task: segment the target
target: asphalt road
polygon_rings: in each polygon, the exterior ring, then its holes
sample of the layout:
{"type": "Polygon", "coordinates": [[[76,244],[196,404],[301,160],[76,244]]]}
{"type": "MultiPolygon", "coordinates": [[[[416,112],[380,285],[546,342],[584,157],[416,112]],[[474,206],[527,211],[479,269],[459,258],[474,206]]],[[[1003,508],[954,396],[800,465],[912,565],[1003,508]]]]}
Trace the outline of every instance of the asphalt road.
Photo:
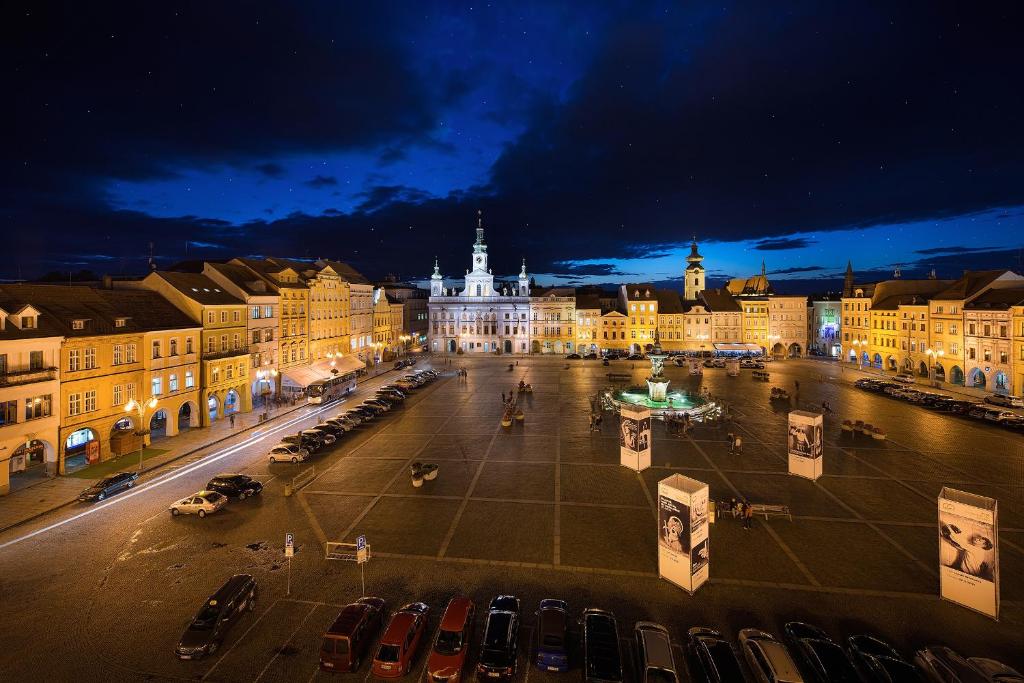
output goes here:
{"type": "MultiPolygon", "coordinates": [[[[936,599],[929,577],[916,583],[912,528],[852,511],[841,521],[817,510],[794,523],[760,525],[756,537],[719,522],[713,534],[712,582],[692,597],[656,578],[632,536],[646,533],[648,513],[643,497],[604,509],[590,528],[580,515],[592,502],[568,508],[578,478],[610,500],[623,495],[624,482],[641,490],[635,479],[594,479],[595,474],[619,478],[624,470],[600,459],[615,454],[611,436],[586,436],[585,397],[599,386],[607,369],[591,363],[565,370],[560,359],[530,359],[510,374],[503,359],[457,359],[469,369],[468,382],[449,376],[417,391],[405,406],[344,437],[333,450],[300,465],[266,463],[266,452],[282,434],[310,426],[345,406],[311,407],[262,433],[246,434],[145,479],[132,491],[97,505],[72,506],[0,535],[0,670],[5,680],[148,680],[303,681],[321,678],[316,665],[320,636],[339,608],[361,594],[357,565],[324,560],[321,540],[346,540],[366,528],[376,557],[366,566],[367,592],[385,597],[391,609],[417,599],[431,604],[430,633],[435,631],[445,603],[454,593],[468,594],[482,610],[492,595],[508,592],[522,597],[525,612],[518,681],[565,678],[533,670],[527,663],[536,602],[545,597],[564,598],[575,612],[586,606],[608,607],[618,614],[624,639],[637,619],[653,619],[669,626],[677,642],[690,625],[711,625],[731,634],[751,625],[777,632],[787,620],[810,620],[838,636],[873,631],[893,640],[905,653],[926,643],[947,642],[969,655],[992,656],[1024,668],[1019,646],[1024,620],[1020,546],[1004,549],[1004,609],[999,623],[936,599]],[[231,573],[254,573],[261,587],[258,608],[240,620],[217,655],[195,662],[179,662],[172,653],[182,629],[203,602],[231,573]],[[265,482],[264,495],[239,502],[208,518],[171,517],[166,507],[224,471],[243,471],[265,482]],[[496,426],[495,407],[503,387],[522,375],[538,389],[522,435],[507,435],[496,426]],[[892,542],[912,548],[903,557],[889,547],[884,559],[834,575],[829,557],[879,545],[877,537],[859,548],[859,534],[868,527],[882,529],[892,542]],[[436,488],[416,498],[401,478],[408,461],[428,454],[441,458],[443,472],[436,488]],[[319,476],[304,495],[283,496],[285,481],[312,464],[319,476]],[[554,495],[531,496],[529,482],[554,475],[554,495]],[[284,533],[294,533],[298,547],[290,569],[283,555],[284,533]],[[803,562],[806,575],[782,556],[782,546],[803,562]],[[767,564],[784,565],[789,575],[765,575],[767,564]],[[554,522],[541,511],[557,509],[554,522]]],[[[942,476],[975,463],[1010,498],[1006,526],[1017,529],[1024,489],[1021,437],[858,391],[839,380],[837,368],[812,362],[769,365],[775,384],[790,387],[799,378],[806,402],[829,400],[846,414],[865,414],[888,428],[903,463],[944,459],[942,476]],[[833,381],[818,384],[820,373],[835,374],[833,381]]],[[[712,499],[727,491],[720,481],[751,490],[772,479],[769,453],[780,416],[766,405],[767,386],[724,379],[724,370],[709,370],[703,381],[717,395],[726,396],[748,420],[747,462],[733,466],[709,433],[676,445],[655,434],[658,468],[689,467],[712,482],[712,499]]],[[[884,501],[892,489],[918,488],[929,496],[935,482],[835,470],[824,486],[840,495],[855,484],[884,501]]],[[[356,402],[395,377],[391,373],[362,384],[350,401],[356,402]]],[[[849,448],[849,458],[829,462],[864,469],[865,454],[849,448]]],[[[894,504],[889,516],[917,519],[917,508],[894,504]]],[[[407,680],[420,680],[425,659],[422,655],[407,680]]],[[[1011,530],[1006,541],[1019,544],[1024,534],[1011,530]]],[[[794,511],[817,500],[794,498],[794,511]]],[[[681,370],[669,369],[677,385],[685,382],[681,370]]],[[[880,456],[867,464],[887,468],[880,456]]],[[[369,677],[366,662],[357,679],[369,677]]]]}

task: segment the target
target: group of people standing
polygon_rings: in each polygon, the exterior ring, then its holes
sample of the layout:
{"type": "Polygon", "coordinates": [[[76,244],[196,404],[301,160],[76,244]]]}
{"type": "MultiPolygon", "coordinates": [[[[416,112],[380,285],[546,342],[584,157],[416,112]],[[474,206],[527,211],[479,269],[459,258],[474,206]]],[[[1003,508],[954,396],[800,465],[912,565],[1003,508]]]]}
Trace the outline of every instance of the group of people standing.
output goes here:
{"type": "Polygon", "coordinates": [[[753,515],[752,506],[747,500],[739,501],[735,498],[732,498],[727,505],[727,510],[732,513],[733,518],[741,518],[744,530],[748,530],[752,528],[753,515]]]}

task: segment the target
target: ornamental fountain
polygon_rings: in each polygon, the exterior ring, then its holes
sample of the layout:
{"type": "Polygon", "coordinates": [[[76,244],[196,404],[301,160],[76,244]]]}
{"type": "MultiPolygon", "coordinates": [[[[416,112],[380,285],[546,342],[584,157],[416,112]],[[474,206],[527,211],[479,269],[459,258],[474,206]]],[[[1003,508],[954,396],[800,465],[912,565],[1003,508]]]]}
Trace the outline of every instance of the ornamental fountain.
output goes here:
{"type": "Polygon", "coordinates": [[[650,376],[646,378],[646,387],[640,385],[632,386],[622,389],[607,389],[602,392],[603,401],[607,408],[617,410],[624,403],[637,405],[650,409],[652,417],[662,417],[668,415],[681,416],[685,414],[698,421],[720,413],[721,409],[719,405],[707,397],[685,391],[668,391],[670,380],[664,374],[664,362],[668,355],[664,353],[660,344],[660,336],[656,331],[654,344],[648,355],[651,365],[650,376]]]}

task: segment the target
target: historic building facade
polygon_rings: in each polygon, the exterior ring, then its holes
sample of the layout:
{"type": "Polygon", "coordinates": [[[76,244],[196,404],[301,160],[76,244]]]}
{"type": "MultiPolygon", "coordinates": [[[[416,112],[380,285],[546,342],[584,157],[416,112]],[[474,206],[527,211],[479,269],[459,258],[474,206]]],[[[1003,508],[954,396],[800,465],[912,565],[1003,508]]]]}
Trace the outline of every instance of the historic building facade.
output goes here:
{"type": "Polygon", "coordinates": [[[462,290],[447,287],[436,261],[431,281],[431,295],[428,302],[429,318],[428,347],[434,353],[531,353],[531,304],[529,279],[524,261],[517,283],[496,286],[490,270],[482,220],[478,219],[476,236],[471,255],[472,270],[467,269],[462,290]]]}
{"type": "Polygon", "coordinates": [[[0,496],[11,492],[11,478],[26,477],[36,473],[55,474],[58,468],[58,451],[61,409],[59,369],[63,333],[50,315],[33,306],[31,300],[14,286],[9,293],[0,285],[0,496]]]}

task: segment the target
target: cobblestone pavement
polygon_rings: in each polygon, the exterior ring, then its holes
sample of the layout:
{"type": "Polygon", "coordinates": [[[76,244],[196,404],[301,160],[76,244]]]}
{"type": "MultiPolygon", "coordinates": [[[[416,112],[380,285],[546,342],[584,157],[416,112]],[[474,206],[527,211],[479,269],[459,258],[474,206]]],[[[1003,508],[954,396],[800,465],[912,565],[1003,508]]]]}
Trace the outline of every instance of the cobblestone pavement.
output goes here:
{"type": "MultiPolygon", "coordinates": [[[[699,381],[670,366],[673,388],[696,389],[699,382],[732,406],[745,441],[744,454],[730,455],[723,433],[700,427],[684,440],[655,425],[652,468],[638,475],[619,466],[615,423],[606,419],[603,433],[589,432],[587,397],[604,385],[607,371],[631,372],[637,384],[647,374],[644,364],[620,361],[605,369],[600,363],[524,357],[510,373],[508,359],[456,357],[452,367],[467,367],[468,378],[448,377],[418,391],[404,407],[344,438],[333,452],[315,459],[316,478],[296,496],[283,497],[283,484],[304,466],[268,465],[263,459],[274,435],[202,456],[105,509],[74,507],[0,535],[0,587],[5,613],[0,668],[13,679],[195,679],[238,681],[316,680],[319,637],[340,607],[360,595],[357,565],[324,559],[322,542],[367,536],[374,555],[365,572],[367,592],[385,597],[391,607],[419,599],[433,606],[432,631],[449,596],[463,592],[482,604],[498,591],[523,597],[526,625],[531,628],[533,606],[543,597],[564,597],[574,610],[597,605],[616,611],[625,636],[634,620],[653,619],[668,625],[677,641],[690,625],[716,626],[732,637],[749,625],[779,633],[786,620],[818,623],[835,638],[866,631],[892,640],[906,655],[924,644],[948,644],[968,655],[991,656],[1024,669],[1020,646],[1024,612],[1024,440],[1014,434],[859,391],[837,367],[808,361],[773,362],[769,385],[709,368],[699,381]],[[691,597],[656,577],[656,482],[675,471],[709,483],[712,500],[736,497],[790,506],[794,519],[758,519],[749,533],[730,517],[711,525],[711,582],[691,597]],[[998,623],[937,598],[936,496],[943,484],[997,497],[1000,503],[1002,614],[998,623]],[[172,650],[189,616],[228,575],[242,571],[254,573],[261,586],[260,606],[236,626],[217,655],[198,662],[178,662],[172,650]],[[826,421],[825,474],[816,484],[787,475],[785,457],[785,408],[768,404],[769,386],[796,387],[805,407],[830,401],[837,414],[826,421]],[[249,472],[267,483],[263,497],[232,504],[208,519],[169,517],[168,503],[200,487],[214,472],[229,468],[249,472]],[[502,430],[500,398],[522,378],[534,386],[525,400],[525,423],[502,430]],[[887,441],[843,438],[837,426],[846,419],[863,419],[887,429],[887,441]],[[413,489],[407,473],[413,461],[437,462],[440,476],[413,489]],[[284,532],[294,532],[298,546],[289,581],[282,548],[284,532]]],[[[556,679],[527,666],[528,641],[522,644],[520,679],[556,679]]],[[[408,680],[420,679],[425,658],[421,656],[408,680]]]]}

